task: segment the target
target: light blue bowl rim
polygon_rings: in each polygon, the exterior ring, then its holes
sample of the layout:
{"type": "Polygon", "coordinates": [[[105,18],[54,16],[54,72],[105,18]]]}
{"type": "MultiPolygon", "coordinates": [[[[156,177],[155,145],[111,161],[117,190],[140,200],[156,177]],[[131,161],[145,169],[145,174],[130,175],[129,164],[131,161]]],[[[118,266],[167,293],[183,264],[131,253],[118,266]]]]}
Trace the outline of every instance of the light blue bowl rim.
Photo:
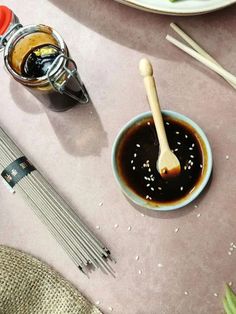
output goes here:
{"type": "Polygon", "coordinates": [[[139,206],[154,210],[163,211],[169,211],[178,209],[187,205],[195,200],[199,196],[206,186],[210,178],[212,172],[213,164],[212,151],[208,140],[205,134],[201,128],[192,120],[184,115],[173,111],[167,110],[162,110],[163,114],[177,119],[185,122],[194,128],[198,134],[202,139],[206,147],[207,159],[208,160],[206,172],[204,177],[200,185],[186,198],[176,204],[171,205],[165,204],[156,205],[152,203],[146,201],[136,194],[132,189],[127,186],[119,175],[116,162],[116,153],[118,145],[121,139],[126,132],[126,130],[139,121],[146,118],[152,116],[151,111],[141,113],[133,118],[124,125],[119,132],[115,139],[112,149],[112,167],[114,176],[116,181],[125,195],[133,202],[139,206]]]}

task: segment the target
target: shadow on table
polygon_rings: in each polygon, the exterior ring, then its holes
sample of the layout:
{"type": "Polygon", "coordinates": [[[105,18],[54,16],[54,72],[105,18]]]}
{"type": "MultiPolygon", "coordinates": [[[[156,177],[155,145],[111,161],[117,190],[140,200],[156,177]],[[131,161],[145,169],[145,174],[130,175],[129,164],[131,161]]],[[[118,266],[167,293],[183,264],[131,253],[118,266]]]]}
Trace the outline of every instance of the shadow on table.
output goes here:
{"type": "MultiPolygon", "coordinates": [[[[236,6],[232,6],[220,11],[204,15],[191,17],[178,17],[159,15],[141,11],[126,6],[110,0],[88,0],[84,1],[72,0],[68,1],[60,0],[49,0],[55,5],[63,11],[87,27],[107,38],[120,44],[145,53],[167,59],[183,61],[184,53],[178,54],[176,48],[171,46],[165,39],[167,33],[171,33],[169,23],[175,21],[180,25],[216,58],[221,56],[225,58],[225,53],[232,54],[232,59],[227,59],[232,61],[231,67],[235,58],[234,51],[234,30],[236,27],[236,6]]],[[[190,60],[189,56],[184,56],[190,60]]]]}
{"type": "Polygon", "coordinates": [[[69,110],[62,113],[53,112],[47,109],[46,110],[47,115],[50,122],[54,129],[56,135],[66,151],[72,155],[86,156],[91,155],[95,156],[99,155],[103,147],[107,147],[108,143],[107,134],[104,129],[100,119],[91,101],[89,104],[81,105],[77,105],[69,110]]]}
{"type": "Polygon", "coordinates": [[[199,197],[197,197],[195,201],[184,207],[176,210],[170,211],[157,211],[144,208],[135,204],[129,199],[126,197],[127,200],[133,208],[134,208],[142,214],[143,214],[150,217],[164,219],[169,219],[181,217],[189,214],[194,211],[198,210],[198,206],[201,211],[202,211],[201,206],[201,202],[204,202],[204,198],[208,191],[211,185],[211,183],[213,179],[213,171],[212,174],[204,190],[199,197]],[[194,205],[198,205],[195,209],[194,205]]]}
{"type": "MultiPolygon", "coordinates": [[[[20,84],[13,80],[10,80],[10,90],[13,100],[20,109],[31,114],[39,114],[45,112],[51,125],[52,126],[57,137],[64,149],[70,154],[76,156],[80,156],[99,155],[103,147],[107,147],[108,143],[107,134],[104,129],[101,121],[95,108],[92,103],[81,105],[77,104],[67,111],[57,112],[50,110],[47,105],[43,102],[42,98],[39,99],[20,84]]],[[[64,100],[59,104],[60,98],[58,98],[57,101],[59,107],[65,105],[64,100]]]]}

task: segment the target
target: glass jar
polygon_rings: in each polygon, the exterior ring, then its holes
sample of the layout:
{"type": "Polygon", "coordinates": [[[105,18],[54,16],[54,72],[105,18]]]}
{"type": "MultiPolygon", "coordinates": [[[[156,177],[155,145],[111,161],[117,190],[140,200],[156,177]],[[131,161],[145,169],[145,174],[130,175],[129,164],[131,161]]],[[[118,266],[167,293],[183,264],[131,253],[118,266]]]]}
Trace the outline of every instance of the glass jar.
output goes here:
{"type": "Polygon", "coordinates": [[[11,23],[0,38],[0,45],[4,50],[4,61],[6,68],[15,80],[20,83],[29,88],[38,98],[44,102],[47,100],[47,106],[56,111],[62,111],[67,109],[78,103],[88,103],[89,97],[84,85],[80,78],[76,64],[70,56],[69,51],[62,37],[52,28],[43,24],[23,26],[19,23],[16,16],[12,14],[13,18],[11,23]],[[59,94],[64,97],[58,97],[59,94]]]}

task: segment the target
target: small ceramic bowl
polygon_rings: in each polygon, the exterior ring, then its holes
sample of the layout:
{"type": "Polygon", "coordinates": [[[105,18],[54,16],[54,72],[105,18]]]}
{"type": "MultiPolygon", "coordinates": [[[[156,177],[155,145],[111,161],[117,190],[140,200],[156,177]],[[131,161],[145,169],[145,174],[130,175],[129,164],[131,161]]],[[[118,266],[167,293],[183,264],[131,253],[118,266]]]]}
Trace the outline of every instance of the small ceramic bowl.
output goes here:
{"type": "Polygon", "coordinates": [[[174,210],[185,206],[195,200],[203,190],[206,186],[210,178],[212,170],[213,164],[211,147],[205,134],[202,130],[197,124],[187,117],[181,114],[172,111],[164,110],[162,112],[164,116],[169,117],[173,120],[179,121],[185,124],[196,133],[199,141],[200,146],[202,150],[203,160],[203,168],[201,176],[194,189],[190,192],[184,197],[176,201],[167,203],[159,203],[152,201],[146,200],[140,196],[133,190],[129,187],[120,174],[117,163],[117,154],[121,140],[128,130],[141,121],[148,118],[152,117],[151,112],[146,112],[139,115],[135,117],[131,120],[122,128],[117,136],[113,145],[112,154],[112,166],[114,175],[117,182],[124,194],[132,201],[139,206],[154,210],[165,211],[174,210]]]}

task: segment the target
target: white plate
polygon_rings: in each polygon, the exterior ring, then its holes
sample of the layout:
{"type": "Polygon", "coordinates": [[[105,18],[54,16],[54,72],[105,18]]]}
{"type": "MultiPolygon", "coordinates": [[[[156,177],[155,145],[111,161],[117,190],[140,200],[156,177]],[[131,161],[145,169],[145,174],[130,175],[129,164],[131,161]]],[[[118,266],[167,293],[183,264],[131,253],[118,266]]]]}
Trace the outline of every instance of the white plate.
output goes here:
{"type": "Polygon", "coordinates": [[[157,13],[173,15],[192,15],[201,14],[214,11],[236,3],[236,0],[179,0],[175,2],[171,2],[168,0],[116,0],[116,1],[144,10],[151,11],[157,13]]]}

